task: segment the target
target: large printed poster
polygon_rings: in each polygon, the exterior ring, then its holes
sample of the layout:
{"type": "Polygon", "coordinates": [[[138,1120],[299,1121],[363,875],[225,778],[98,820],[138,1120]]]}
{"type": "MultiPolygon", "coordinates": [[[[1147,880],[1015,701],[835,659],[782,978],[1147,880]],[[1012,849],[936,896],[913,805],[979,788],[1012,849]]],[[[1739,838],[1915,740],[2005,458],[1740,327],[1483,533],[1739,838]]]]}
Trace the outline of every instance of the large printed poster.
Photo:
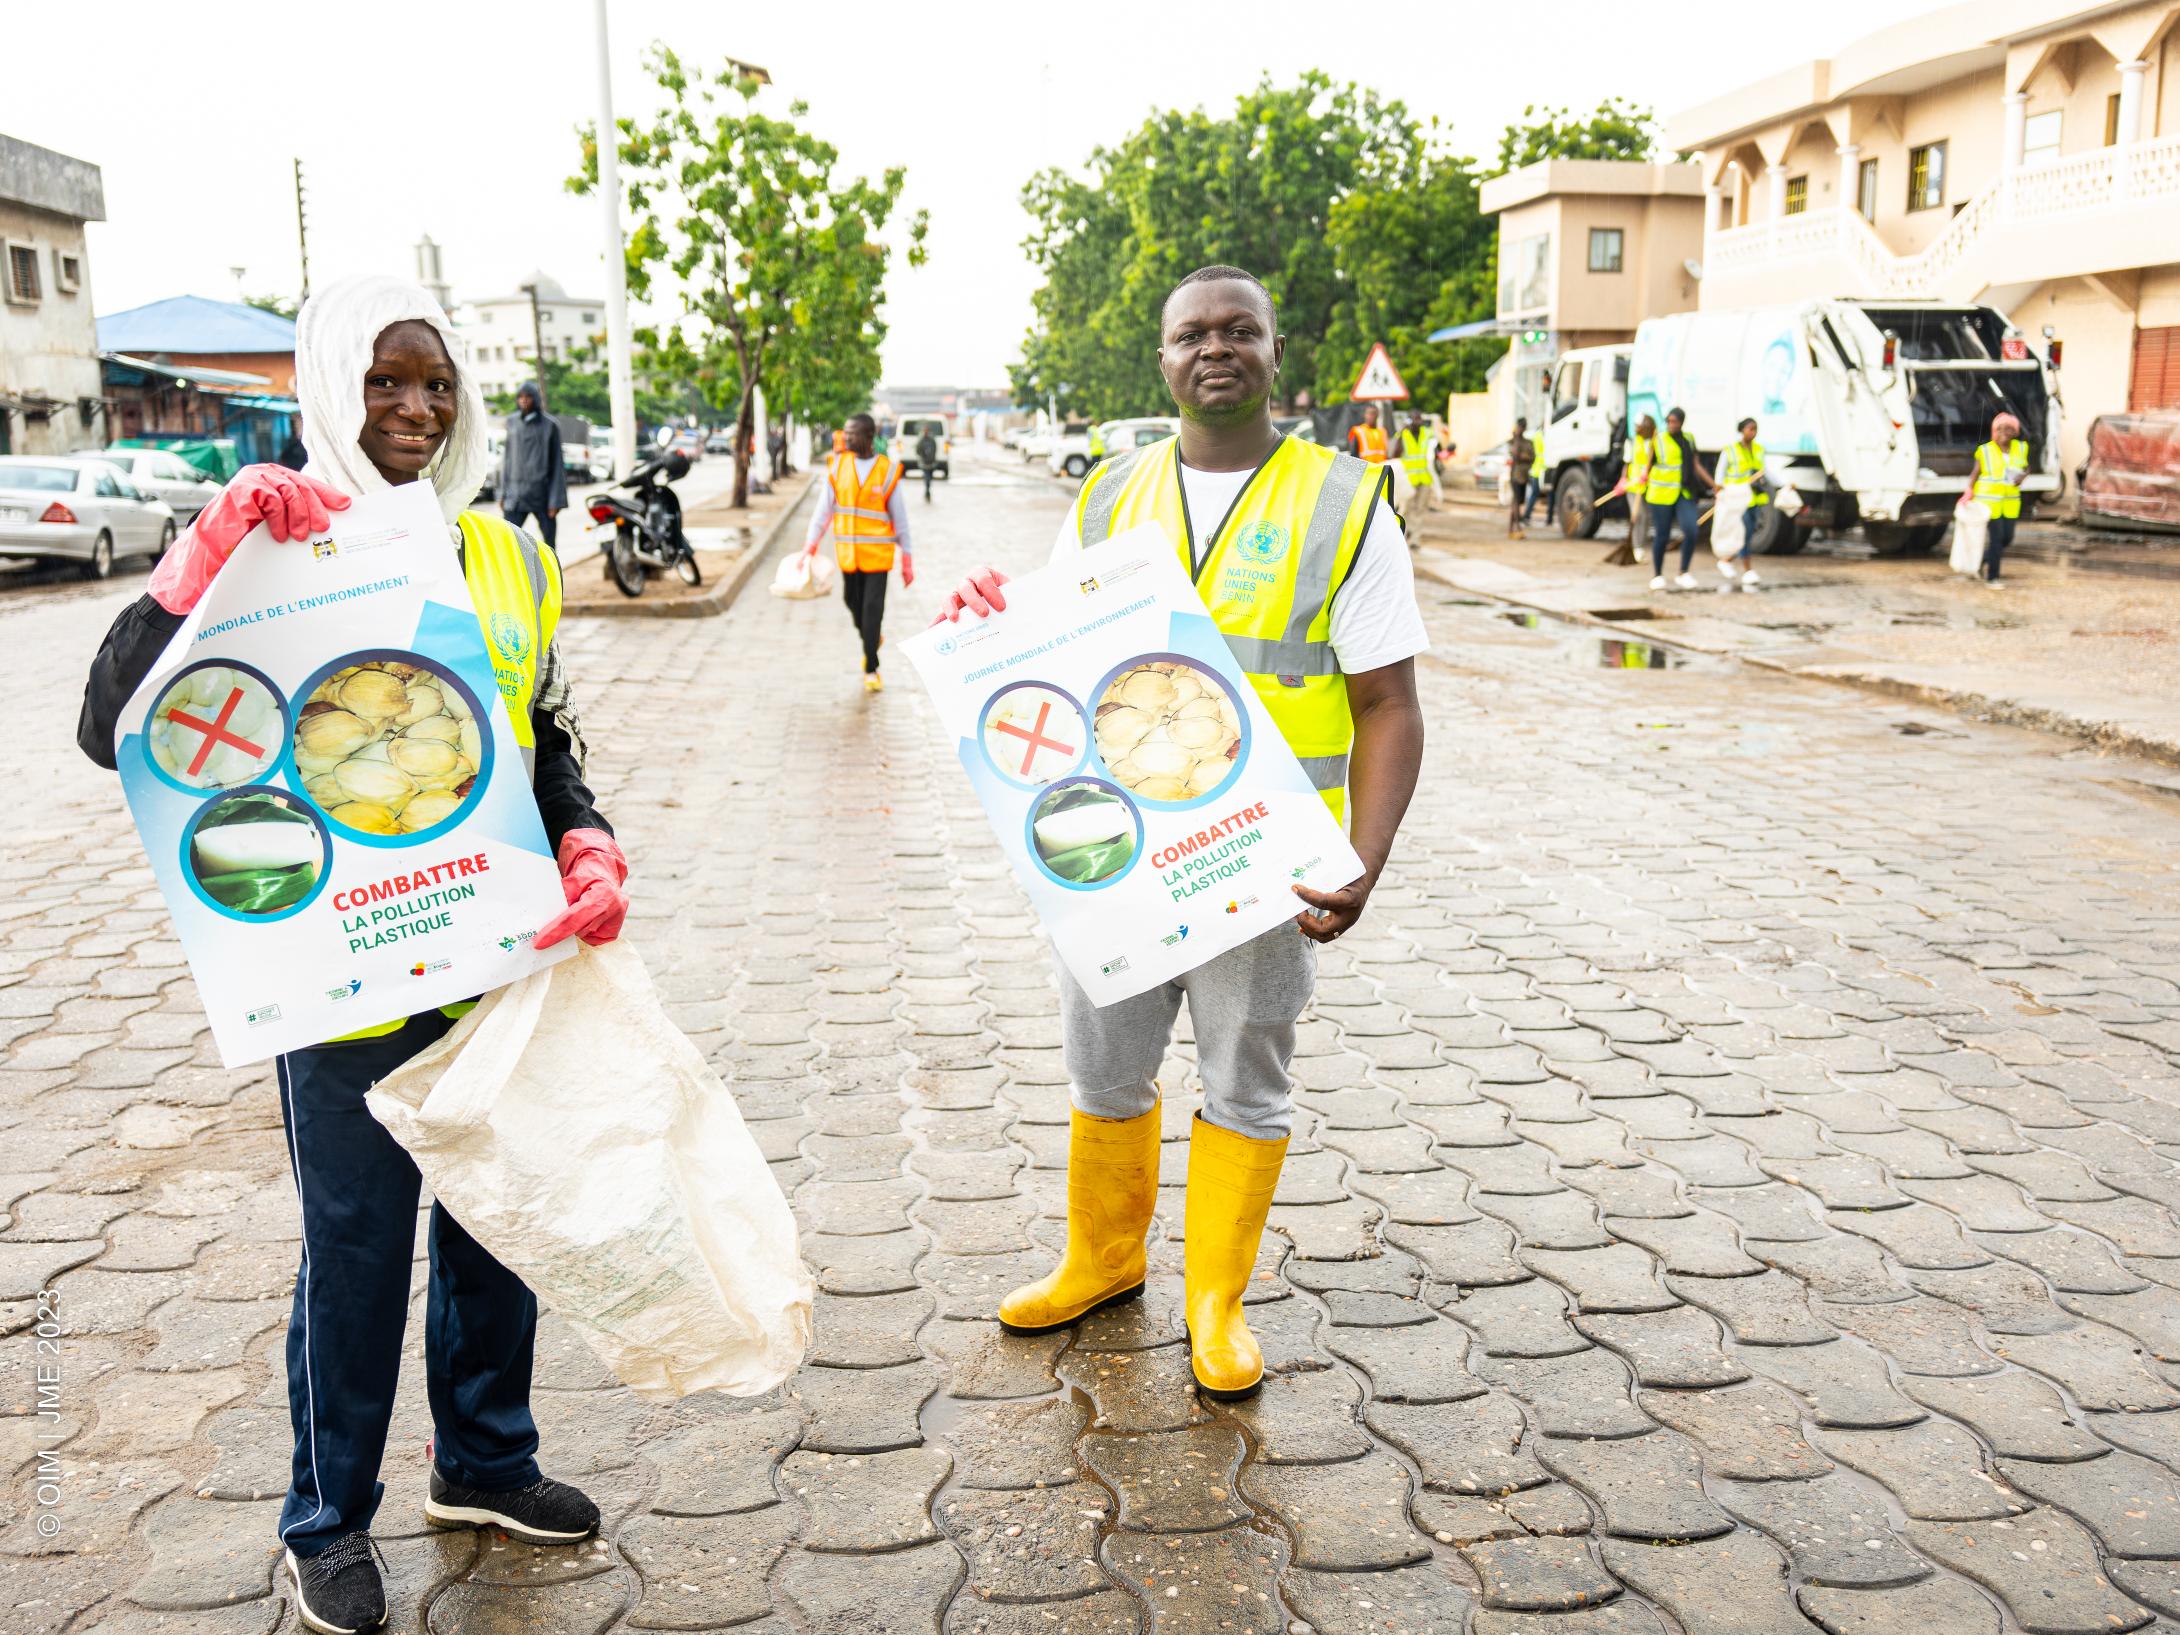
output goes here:
{"type": "Polygon", "coordinates": [[[1359,878],[1364,868],[1234,659],[1160,530],[1140,527],[1007,585],[1007,610],[981,622],[968,615],[911,639],[905,650],[929,689],[983,806],[1059,955],[1093,1002],[1106,1005],[1169,980],[1305,911],[1292,886],[1332,891],[1359,878]]]}
{"type": "MultiPolygon", "coordinates": [[[[488,649],[433,489],[421,482],[355,501],[318,540],[275,543],[262,525],[245,538],[121,716],[115,746],[125,795],[187,955],[224,1063],[233,1067],[489,991],[566,957],[573,941],[540,954],[530,946],[537,929],[565,905],[559,879],[488,649]]],[[[516,663],[528,635],[511,621],[494,641],[516,663]]]]}

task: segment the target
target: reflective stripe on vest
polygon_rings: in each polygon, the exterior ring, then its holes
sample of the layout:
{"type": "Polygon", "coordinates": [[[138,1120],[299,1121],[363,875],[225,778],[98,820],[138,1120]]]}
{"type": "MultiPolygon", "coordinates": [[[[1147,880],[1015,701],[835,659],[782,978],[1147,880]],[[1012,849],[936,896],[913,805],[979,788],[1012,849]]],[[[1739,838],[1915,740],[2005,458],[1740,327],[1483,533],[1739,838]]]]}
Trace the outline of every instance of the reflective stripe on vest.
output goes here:
{"type": "Polygon", "coordinates": [[[1411,429],[1401,432],[1401,461],[1404,473],[1411,486],[1420,487],[1431,481],[1428,436],[1411,429]]]}
{"type": "MultiPolygon", "coordinates": [[[[466,510],[458,519],[464,576],[527,776],[534,778],[535,741],[532,709],[544,654],[555,638],[562,602],[561,574],[556,555],[503,518],[466,510]]],[[[328,1045],[386,1036],[407,1025],[406,1017],[325,1040],[328,1045]]],[[[458,1018],[474,1007],[475,1000],[440,1006],[443,1015],[458,1018]]]]}
{"type": "MultiPolygon", "coordinates": [[[[1722,482],[1729,484],[1753,483],[1755,478],[1763,473],[1765,453],[1760,443],[1746,445],[1738,440],[1728,448],[1722,482]]],[[[1748,503],[1752,507],[1769,503],[1769,495],[1752,491],[1748,503]]]]}
{"type": "Polygon", "coordinates": [[[2015,438],[2003,452],[1994,442],[1988,441],[1978,447],[1975,453],[1977,473],[1973,491],[1978,498],[1986,501],[1994,518],[2019,518],[2020,491],[2019,485],[2004,480],[2009,466],[2026,470],[2028,462],[2027,443],[2015,438]]]}
{"type": "Polygon", "coordinates": [[[1627,487],[1631,493],[1646,484],[1653,461],[1655,451],[1653,439],[1638,435],[1629,439],[1627,446],[1626,467],[1627,487]]]}
{"type": "Polygon", "coordinates": [[[1679,441],[1669,432],[1663,432],[1656,440],[1644,497],[1647,504],[1672,504],[1679,499],[1683,487],[1682,453],[1679,441]]]}
{"type": "Polygon", "coordinates": [[[1095,471],[1076,505],[1079,535],[1086,548],[1136,525],[1158,525],[1171,538],[1216,624],[1287,742],[1337,819],[1345,815],[1347,762],[1354,735],[1345,679],[1330,641],[1330,602],[1352,565],[1387,476],[1361,459],[1286,437],[1247,482],[1224,520],[1203,519],[1218,531],[1191,563],[1191,526],[1181,489],[1175,438],[1121,455],[1095,471]]]}
{"type": "Polygon", "coordinates": [[[1360,457],[1371,464],[1383,463],[1388,457],[1387,436],[1381,427],[1360,423],[1351,432],[1351,440],[1359,444],[1360,457]]]}
{"type": "Polygon", "coordinates": [[[843,571],[882,572],[892,567],[897,543],[888,504],[900,478],[900,469],[885,455],[874,455],[868,475],[859,478],[853,453],[843,453],[831,460],[828,476],[834,499],[832,527],[837,563],[843,571]]]}

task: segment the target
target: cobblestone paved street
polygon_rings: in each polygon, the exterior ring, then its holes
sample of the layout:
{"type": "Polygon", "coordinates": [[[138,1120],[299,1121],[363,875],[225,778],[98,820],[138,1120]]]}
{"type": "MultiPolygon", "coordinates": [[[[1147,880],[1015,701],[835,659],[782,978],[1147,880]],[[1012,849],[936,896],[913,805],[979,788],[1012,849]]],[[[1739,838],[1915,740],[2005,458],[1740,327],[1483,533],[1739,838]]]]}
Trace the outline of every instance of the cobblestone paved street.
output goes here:
{"type": "MultiPolygon", "coordinates": [[[[572,1553],[424,1529],[427,1419],[419,1364],[405,1375],[378,1524],[398,1631],[463,1635],[740,1628],[764,1635],[1999,1635],[2180,1627],[2180,814],[2161,770],[1722,663],[1613,669],[1594,632],[1522,629],[1427,582],[1429,761],[1395,865],[1356,932],[1328,951],[1296,1065],[1301,1115],[1251,1300],[1273,1376],[1255,1403],[1207,1408],[1190,1393],[1177,1313],[1189,1064],[1168,1062],[1166,1176],[1148,1300],[1042,1341],[1002,1337],[991,1306],[1060,1244],[1067,1105],[1052,981],[1034,922],[905,662],[866,699],[841,609],[748,595],[723,619],[570,623],[564,632],[602,803],[635,859],[633,936],[685,1027],[726,1075],[797,1212],[821,1290],[809,1363],[771,1398],[639,1404],[548,1317],[535,1392],[546,1467],[599,1499],[608,1536],[572,1553]]],[[[258,1635],[295,1628],[271,1534],[289,1451],[280,1345],[299,1245],[271,1071],[222,1072],[116,787],[68,743],[84,666],[119,594],[0,605],[17,686],[0,873],[0,1631],[258,1635]],[[60,1290],[59,1503],[40,1503],[32,1298],[60,1290]]],[[[894,609],[898,641],[973,560],[1041,561],[1065,497],[1007,460],[915,500],[920,582],[894,609]]]]}

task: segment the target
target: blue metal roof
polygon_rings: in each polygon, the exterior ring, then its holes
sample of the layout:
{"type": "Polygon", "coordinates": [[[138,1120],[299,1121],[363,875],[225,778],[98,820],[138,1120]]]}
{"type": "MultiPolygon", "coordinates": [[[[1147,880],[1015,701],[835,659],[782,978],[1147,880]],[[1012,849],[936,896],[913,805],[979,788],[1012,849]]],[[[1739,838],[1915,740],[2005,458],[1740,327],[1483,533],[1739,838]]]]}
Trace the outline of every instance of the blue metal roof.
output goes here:
{"type": "Polygon", "coordinates": [[[292,353],[295,347],[295,320],[241,304],[185,295],[165,299],[96,320],[99,350],[135,354],[292,353]]]}

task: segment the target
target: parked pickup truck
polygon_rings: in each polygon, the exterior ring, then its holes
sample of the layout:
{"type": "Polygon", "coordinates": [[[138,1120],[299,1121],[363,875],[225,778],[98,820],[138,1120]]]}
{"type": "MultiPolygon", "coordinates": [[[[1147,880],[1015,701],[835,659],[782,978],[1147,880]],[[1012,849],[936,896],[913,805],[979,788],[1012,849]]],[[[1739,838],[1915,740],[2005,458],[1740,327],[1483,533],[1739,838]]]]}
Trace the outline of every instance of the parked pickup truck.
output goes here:
{"type": "Polygon", "coordinates": [[[2055,371],[1995,308],[1902,300],[1826,299],[1785,306],[1677,314],[1643,322],[1632,345],[1583,348],[1562,355],[1551,376],[1552,405],[1543,440],[1552,512],[1569,535],[1592,535],[1605,515],[1624,514],[1624,502],[1595,503],[1619,481],[1629,427],[1647,413],[1662,427],[1669,408],[1686,410],[1686,432],[1710,470],[1745,416],[1755,416],[1772,482],[1797,488],[1806,508],[1792,520],[1767,507],[1757,514],[1757,550],[1784,555],[1801,549],[1817,526],[1839,533],[1857,527],[1880,556],[1930,550],[1942,539],[1994,414],[2005,408],[2020,418],[2031,467],[2021,488],[2028,503],[2053,499],[2064,489],[2058,451],[2061,411],[2055,371]]]}

